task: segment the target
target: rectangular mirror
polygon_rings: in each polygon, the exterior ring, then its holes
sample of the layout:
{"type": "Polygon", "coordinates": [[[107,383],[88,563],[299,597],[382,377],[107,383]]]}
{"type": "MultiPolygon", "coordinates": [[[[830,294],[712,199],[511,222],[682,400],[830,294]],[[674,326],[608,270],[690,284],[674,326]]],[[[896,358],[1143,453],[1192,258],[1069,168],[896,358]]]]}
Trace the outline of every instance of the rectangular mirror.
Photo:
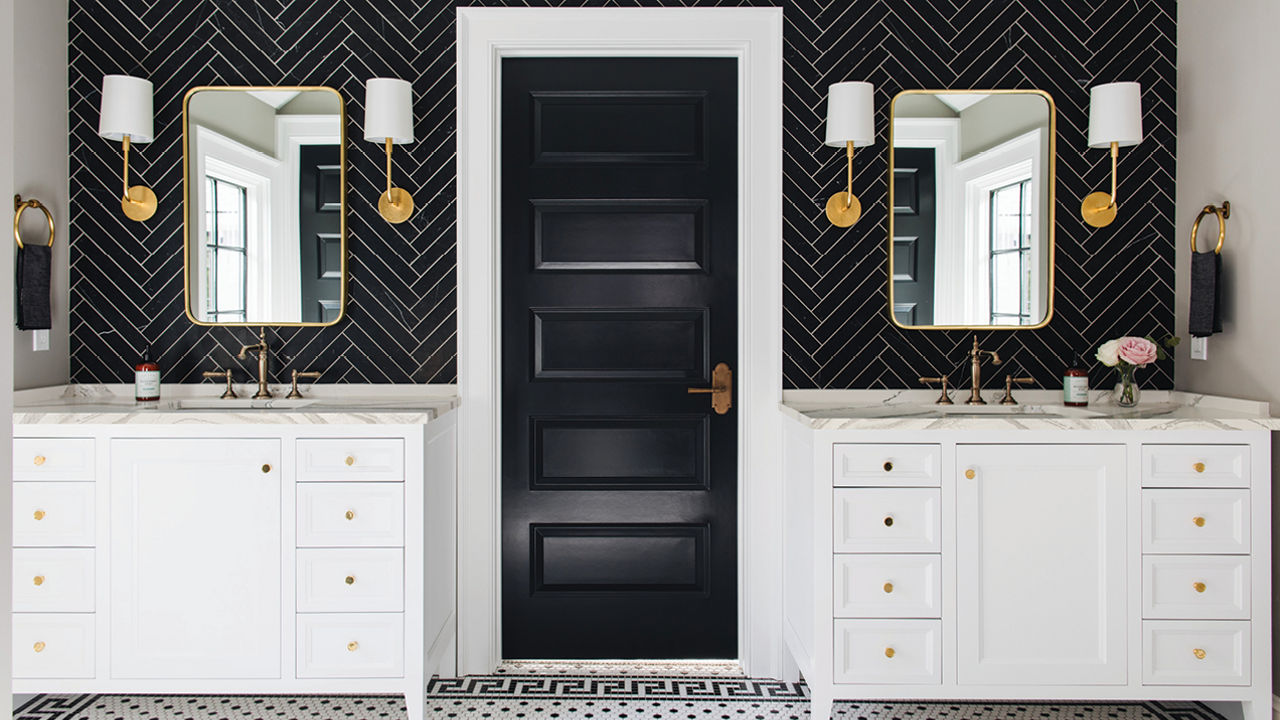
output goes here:
{"type": "Polygon", "coordinates": [[[1046,326],[1052,314],[1054,258],[1055,109],[1050,95],[1039,90],[907,90],[894,97],[890,110],[889,201],[889,310],[896,325],[912,329],[1028,329],[1046,326]]]}
{"type": "Polygon", "coordinates": [[[323,87],[196,87],[186,94],[183,109],[185,208],[185,247],[184,266],[187,314],[193,322],[203,325],[331,325],[342,317],[346,295],[345,111],[342,97],[335,89],[323,87]]]}

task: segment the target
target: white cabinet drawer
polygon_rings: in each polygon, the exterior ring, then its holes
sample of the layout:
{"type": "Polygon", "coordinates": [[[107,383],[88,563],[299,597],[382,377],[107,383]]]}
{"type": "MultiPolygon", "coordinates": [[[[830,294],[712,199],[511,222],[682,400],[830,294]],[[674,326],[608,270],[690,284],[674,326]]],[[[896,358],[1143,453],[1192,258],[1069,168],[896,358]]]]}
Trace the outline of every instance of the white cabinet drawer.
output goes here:
{"type": "Polygon", "coordinates": [[[834,566],[834,616],[844,618],[939,618],[941,607],[941,559],[939,555],[836,555],[834,566]]]}
{"type": "Polygon", "coordinates": [[[95,484],[62,482],[24,482],[13,485],[14,547],[90,547],[95,545],[95,484]]]}
{"type": "Polygon", "coordinates": [[[1250,538],[1249,491],[1240,489],[1147,489],[1142,492],[1143,512],[1143,553],[1167,554],[1249,554],[1251,545],[1250,538]]]}
{"type": "Polygon", "coordinates": [[[65,549],[21,548],[13,550],[13,612],[63,613],[94,612],[94,549],[65,549]]]}
{"type": "Polygon", "coordinates": [[[14,678],[94,678],[95,618],[94,614],[32,614],[14,613],[13,617],[13,640],[12,657],[14,678]]]}
{"type": "Polygon", "coordinates": [[[1143,683],[1147,685],[1219,685],[1238,686],[1249,685],[1251,680],[1251,652],[1250,623],[1243,621],[1148,621],[1143,623],[1143,683]]]}
{"type": "Polygon", "coordinates": [[[93,438],[13,438],[13,480],[18,481],[42,480],[63,481],[92,481],[95,475],[94,442],[93,438]]]}
{"type": "Polygon", "coordinates": [[[298,615],[297,620],[297,670],[299,678],[396,678],[404,676],[403,647],[403,615],[396,613],[371,613],[367,614],[328,614],[298,615]]]}
{"type": "Polygon", "coordinates": [[[361,438],[357,439],[339,438],[299,439],[297,443],[297,481],[302,482],[343,481],[373,481],[400,482],[404,480],[404,457],[403,440],[395,439],[361,438]]]}
{"type": "Polygon", "coordinates": [[[872,488],[836,489],[834,493],[834,552],[841,553],[935,553],[940,551],[940,489],[902,488],[880,489],[872,488]]]}
{"type": "Polygon", "coordinates": [[[834,682],[839,683],[868,684],[927,684],[936,685],[941,683],[941,620],[836,620],[835,627],[834,682]]]}
{"type": "Polygon", "coordinates": [[[297,485],[297,544],[301,547],[394,547],[403,545],[404,514],[403,507],[403,485],[399,483],[317,483],[297,485]]]}
{"type": "Polygon", "coordinates": [[[399,612],[403,610],[403,587],[404,573],[403,550],[397,549],[321,549],[299,550],[297,556],[297,612],[399,612]]]}
{"type": "Polygon", "coordinates": [[[925,444],[835,444],[834,449],[834,470],[833,485],[838,486],[885,486],[934,487],[940,485],[941,449],[939,445],[925,444]]]}
{"type": "Polygon", "coordinates": [[[1144,445],[1142,449],[1143,485],[1147,487],[1230,487],[1245,488],[1250,486],[1250,451],[1248,446],[1238,445],[1144,445]]]}
{"type": "Polygon", "coordinates": [[[1250,558],[1246,556],[1148,556],[1143,558],[1143,617],[1157,619],[1197,619],[1246,620],[1250,618],[1250,558]]]}

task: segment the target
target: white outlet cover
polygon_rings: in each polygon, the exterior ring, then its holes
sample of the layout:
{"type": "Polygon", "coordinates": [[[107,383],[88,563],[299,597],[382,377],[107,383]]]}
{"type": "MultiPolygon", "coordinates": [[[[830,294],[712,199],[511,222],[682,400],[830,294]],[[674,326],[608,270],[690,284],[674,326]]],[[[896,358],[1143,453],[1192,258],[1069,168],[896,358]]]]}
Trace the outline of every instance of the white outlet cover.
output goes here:
{"type": "Polygon", "coordinates": [[[34,330],[32,336],[32,348],[33,352],[48,351],[50,348],[49,330],[34,330]]]}
{"type": "Polygon", "coordinates": [[[1207,360],[1207,337],[1192,337],[1190,347],[1190,357],[1194,360],[1207,360]]]}

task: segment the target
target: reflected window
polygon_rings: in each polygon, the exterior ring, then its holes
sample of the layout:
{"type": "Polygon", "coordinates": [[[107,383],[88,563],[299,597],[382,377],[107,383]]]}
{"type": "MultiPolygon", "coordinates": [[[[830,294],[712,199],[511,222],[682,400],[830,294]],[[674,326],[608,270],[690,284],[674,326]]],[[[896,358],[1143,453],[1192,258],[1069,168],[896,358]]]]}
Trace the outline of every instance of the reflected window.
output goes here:
{"type": "Polygon", "coordinates": [[[208,202],[206,206],[204,252],[205,287],[213,290],[205,293],[205,317],[216,322],[245,322],[247,318],[247,277],[248,265],[247,242],[248,233],[247,188],[216,177],[206,176],[208,202]]]}
{"type": "Polygon", "coordinates": [[[1028,179],[991,190],[989,198],[990,217],[989,230],[989,265],[991,296],[990,325],[1021,325],[1034,324],[1032,320],[1031,273],[1032,269],[1031,256],[1034,231],[1032,224],[1031,181],[1028,179]]]}

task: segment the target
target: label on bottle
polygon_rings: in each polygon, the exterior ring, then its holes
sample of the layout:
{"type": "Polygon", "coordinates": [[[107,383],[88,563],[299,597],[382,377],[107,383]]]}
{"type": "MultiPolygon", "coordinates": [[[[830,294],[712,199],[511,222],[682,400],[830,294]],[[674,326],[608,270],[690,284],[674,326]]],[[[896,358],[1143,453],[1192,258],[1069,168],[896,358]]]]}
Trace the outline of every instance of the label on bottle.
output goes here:
{"type": "Polygon", "coordinates": [[[145,371],[135,371],[135,401],[155,401],[159,399],[160,393],[160,372],[157,370],[149,370],[145,371]]]}
{"type": "Polygon", "coordinates": [[[1065,404],[1073,404],[1080,405],[1087,404],[1088,400],[1088,377],[1084,376],[1064,376],[1063,381],[1063,400],[1065,404]]]}

